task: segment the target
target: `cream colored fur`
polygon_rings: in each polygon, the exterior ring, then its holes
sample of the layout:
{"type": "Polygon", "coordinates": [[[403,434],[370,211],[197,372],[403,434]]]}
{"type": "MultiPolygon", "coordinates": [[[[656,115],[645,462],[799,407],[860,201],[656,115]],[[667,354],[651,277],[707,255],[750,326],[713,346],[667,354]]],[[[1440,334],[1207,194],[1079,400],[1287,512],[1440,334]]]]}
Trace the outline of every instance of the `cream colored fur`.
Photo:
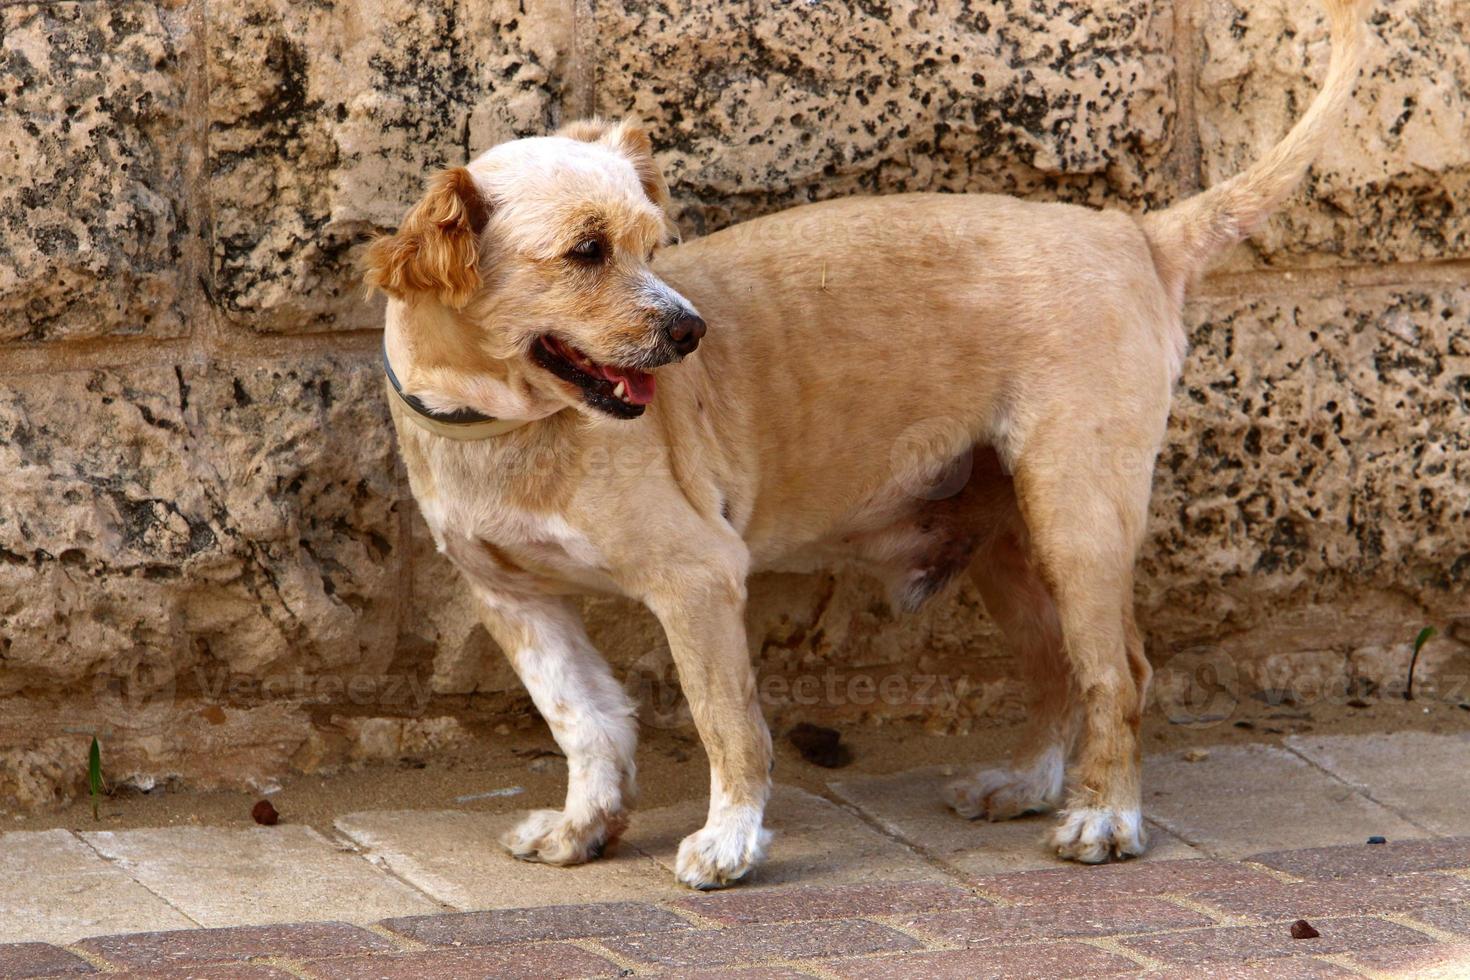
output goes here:
{"type": "Polygon", "coordinates": [[[590,859],[624,829],[634,784],[634,709],[589,641],[568,596],[589,591],[619,594],[645,602],[662,623],[711,764],[712,799],[706,824],[680,846],[677,877],[695,888],[717,887],[745,876],[764,851],[771,744],[757,701],[744,624],[746,578],[755,571],[853,562],[884,578],[900,605],[914,606],[968,567],[995,618],[1021,654],[1036,692],[1030,737],[1012,766],[957,780],[945,793],[959,813],[996,819],[1062,806],[1049,846],[1061,857],[1093,862],[1142,853],[1138,728],[1150,672],[1131,611],[1134,558],[1143,536],[1152,472],[1185,346],[1180,313],[1187,286],[1221,248],[1251,232],[1299,179],[1350,94],[1362,42],[1362,1],[1328,0],[1335,50],[1324,91],[1285,140],[1245,173],[1161,213],[1141,217],[992,196],[932,195],[836,200],[766,217],[669,248],[668,193],[637,123],[579,123],[558,136],[505,143],[436,180],[399,233],[373,245],[368,281],[390,293],[386,346],[405,389],[438,411],[465,407],[535,423],[480,443],[444,439],[405,422],[397,399],[392,408],[413,491],[438,544],[459,569],[570,762],[566,809],[534,814],[506,839],[516,856],[562,864],[590,859]],[[600,364],[659,367],[656,396],[639,419],[612,418],[531,356],[549,334],[600,364]],[[666,324],[697,309],[710,331],[695,354],[674,364],[666,324]],[[605,249],[595,266],[574,258],[589,235],[605,249]]]}

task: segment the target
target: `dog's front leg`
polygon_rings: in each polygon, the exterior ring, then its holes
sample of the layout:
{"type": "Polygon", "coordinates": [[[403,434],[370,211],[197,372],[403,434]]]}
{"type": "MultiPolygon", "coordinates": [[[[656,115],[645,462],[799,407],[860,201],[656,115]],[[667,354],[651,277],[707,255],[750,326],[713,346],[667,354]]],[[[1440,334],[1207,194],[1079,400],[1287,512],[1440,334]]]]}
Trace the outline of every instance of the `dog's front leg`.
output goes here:
{"type": "Polygon", "coordinates": [[[648,602],[666,630],[677,669],[711,765],[711,795],[706,826],[682,841],[677,858],[677,878],[688,886],[703,890],[723,887],[743,877],[763,856],[771,834],[761,826],[770,785],[771,739],[759,706],[744,625],[745,586],[744,570],[713,569],[671,578],[668,591],[657,592],[648,602]]]}
{"type": "Polygon", "coordinates": [[[507,598],[477,588],[483,622],[512,663],[568,761],[568,785],[565,809],[535,811],[502,838],[502,843],[518,858],[560,865],[577,864],[600,856],[605,846],[619,837],[627,825],[626,808],[635,792],[636,709],[586,635],[580,616],[570,601],[559,597],[507,598]]]}

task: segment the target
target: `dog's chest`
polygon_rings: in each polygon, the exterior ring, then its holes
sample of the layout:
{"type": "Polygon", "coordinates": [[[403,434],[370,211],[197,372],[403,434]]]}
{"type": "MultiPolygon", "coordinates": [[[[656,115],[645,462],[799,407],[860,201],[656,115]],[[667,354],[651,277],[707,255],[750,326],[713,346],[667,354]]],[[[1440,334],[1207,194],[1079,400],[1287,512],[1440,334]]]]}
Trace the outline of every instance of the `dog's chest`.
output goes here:
{"type": "Polygon", "coordinates": [[[558,593],[613,590],[603,557],[591,539],[558,516],[539,514],[467,494],[454,502],[437,498],[419,502],[438,547],[476,586],[498,594],[558,593]]]}

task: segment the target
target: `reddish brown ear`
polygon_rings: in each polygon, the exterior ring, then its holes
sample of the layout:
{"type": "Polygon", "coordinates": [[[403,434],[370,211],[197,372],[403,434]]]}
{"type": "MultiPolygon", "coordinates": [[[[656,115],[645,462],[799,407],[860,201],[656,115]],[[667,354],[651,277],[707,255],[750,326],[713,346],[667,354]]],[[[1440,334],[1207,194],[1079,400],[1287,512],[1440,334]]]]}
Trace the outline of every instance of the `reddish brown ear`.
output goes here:
{"type": "Polygon", "coordinates": [[[415,293],[434,293],[447,305],[456,309],[467,303],[480,286],[479,264],[479,238],[489,218],[489,209],[466,168],[454,168],[440,172],[431,181],[426,196],[409,211],[397,233],[377,238],[368,248],[365,260],[365,283],[402,300],[415,293]]]}
{"type": "Polygon", "coordinates": [[[669,188],[654,158],[651,140],[641,122],[630,115],[617,124],[597,118],[572,122],[558,131],[558,135],[586,142],[601,142],[618,151],[632,163],[646,195],[663,213],[667,238],[679,239],[679,232],[670,215],[671,203],[669,188]]]}

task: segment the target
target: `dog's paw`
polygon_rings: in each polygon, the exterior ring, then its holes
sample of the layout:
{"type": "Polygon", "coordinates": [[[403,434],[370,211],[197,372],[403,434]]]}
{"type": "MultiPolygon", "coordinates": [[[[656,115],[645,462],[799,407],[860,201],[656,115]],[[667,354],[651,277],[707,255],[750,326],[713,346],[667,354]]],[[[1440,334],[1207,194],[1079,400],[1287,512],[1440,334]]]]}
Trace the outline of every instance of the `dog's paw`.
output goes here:
{"type": "Polygon", "coordinates": [[[622,814],[601,816],[590,821],[570,821],[561,811],[551,810],[532,811],[520,824],[500,837],[501,843],[518,859],[557,865],[575,865],[600,857],[607,845],[615,841],[626,827],[626,819],[622,814]]]}
{"type": "Polygon", "coordinates": [[[1088,807],[1071,807],[1062,812],[1058,823],[1049,836],[1050,845],[1061,858],[1090,864],[1103,863],[1111,857],[1128,858],[1140,855],[1146,850],[1146,838],[1139,809],[1088,807]]]}
{"type": "Polygon", "coordinates": [[[679,848],[676,864],[676,876],[681,883],[698,890],[711,890],[725,887],[739,880],[763,859],[771,838],[771,832],[761,827],[758,810],[753,819],[729,820],[711,824],[684,839],[679,848]]]}
{"type": "Polygon", "coordinates": [[[1007,820],[1027,814],[1048,812],[1056,808],[1062,794],[1062,780],[1043,770],[986,769],[954,779],[942,789],[942,798],[956,813],[968,819],[983,817],[991,821],[1007,820]]]}

